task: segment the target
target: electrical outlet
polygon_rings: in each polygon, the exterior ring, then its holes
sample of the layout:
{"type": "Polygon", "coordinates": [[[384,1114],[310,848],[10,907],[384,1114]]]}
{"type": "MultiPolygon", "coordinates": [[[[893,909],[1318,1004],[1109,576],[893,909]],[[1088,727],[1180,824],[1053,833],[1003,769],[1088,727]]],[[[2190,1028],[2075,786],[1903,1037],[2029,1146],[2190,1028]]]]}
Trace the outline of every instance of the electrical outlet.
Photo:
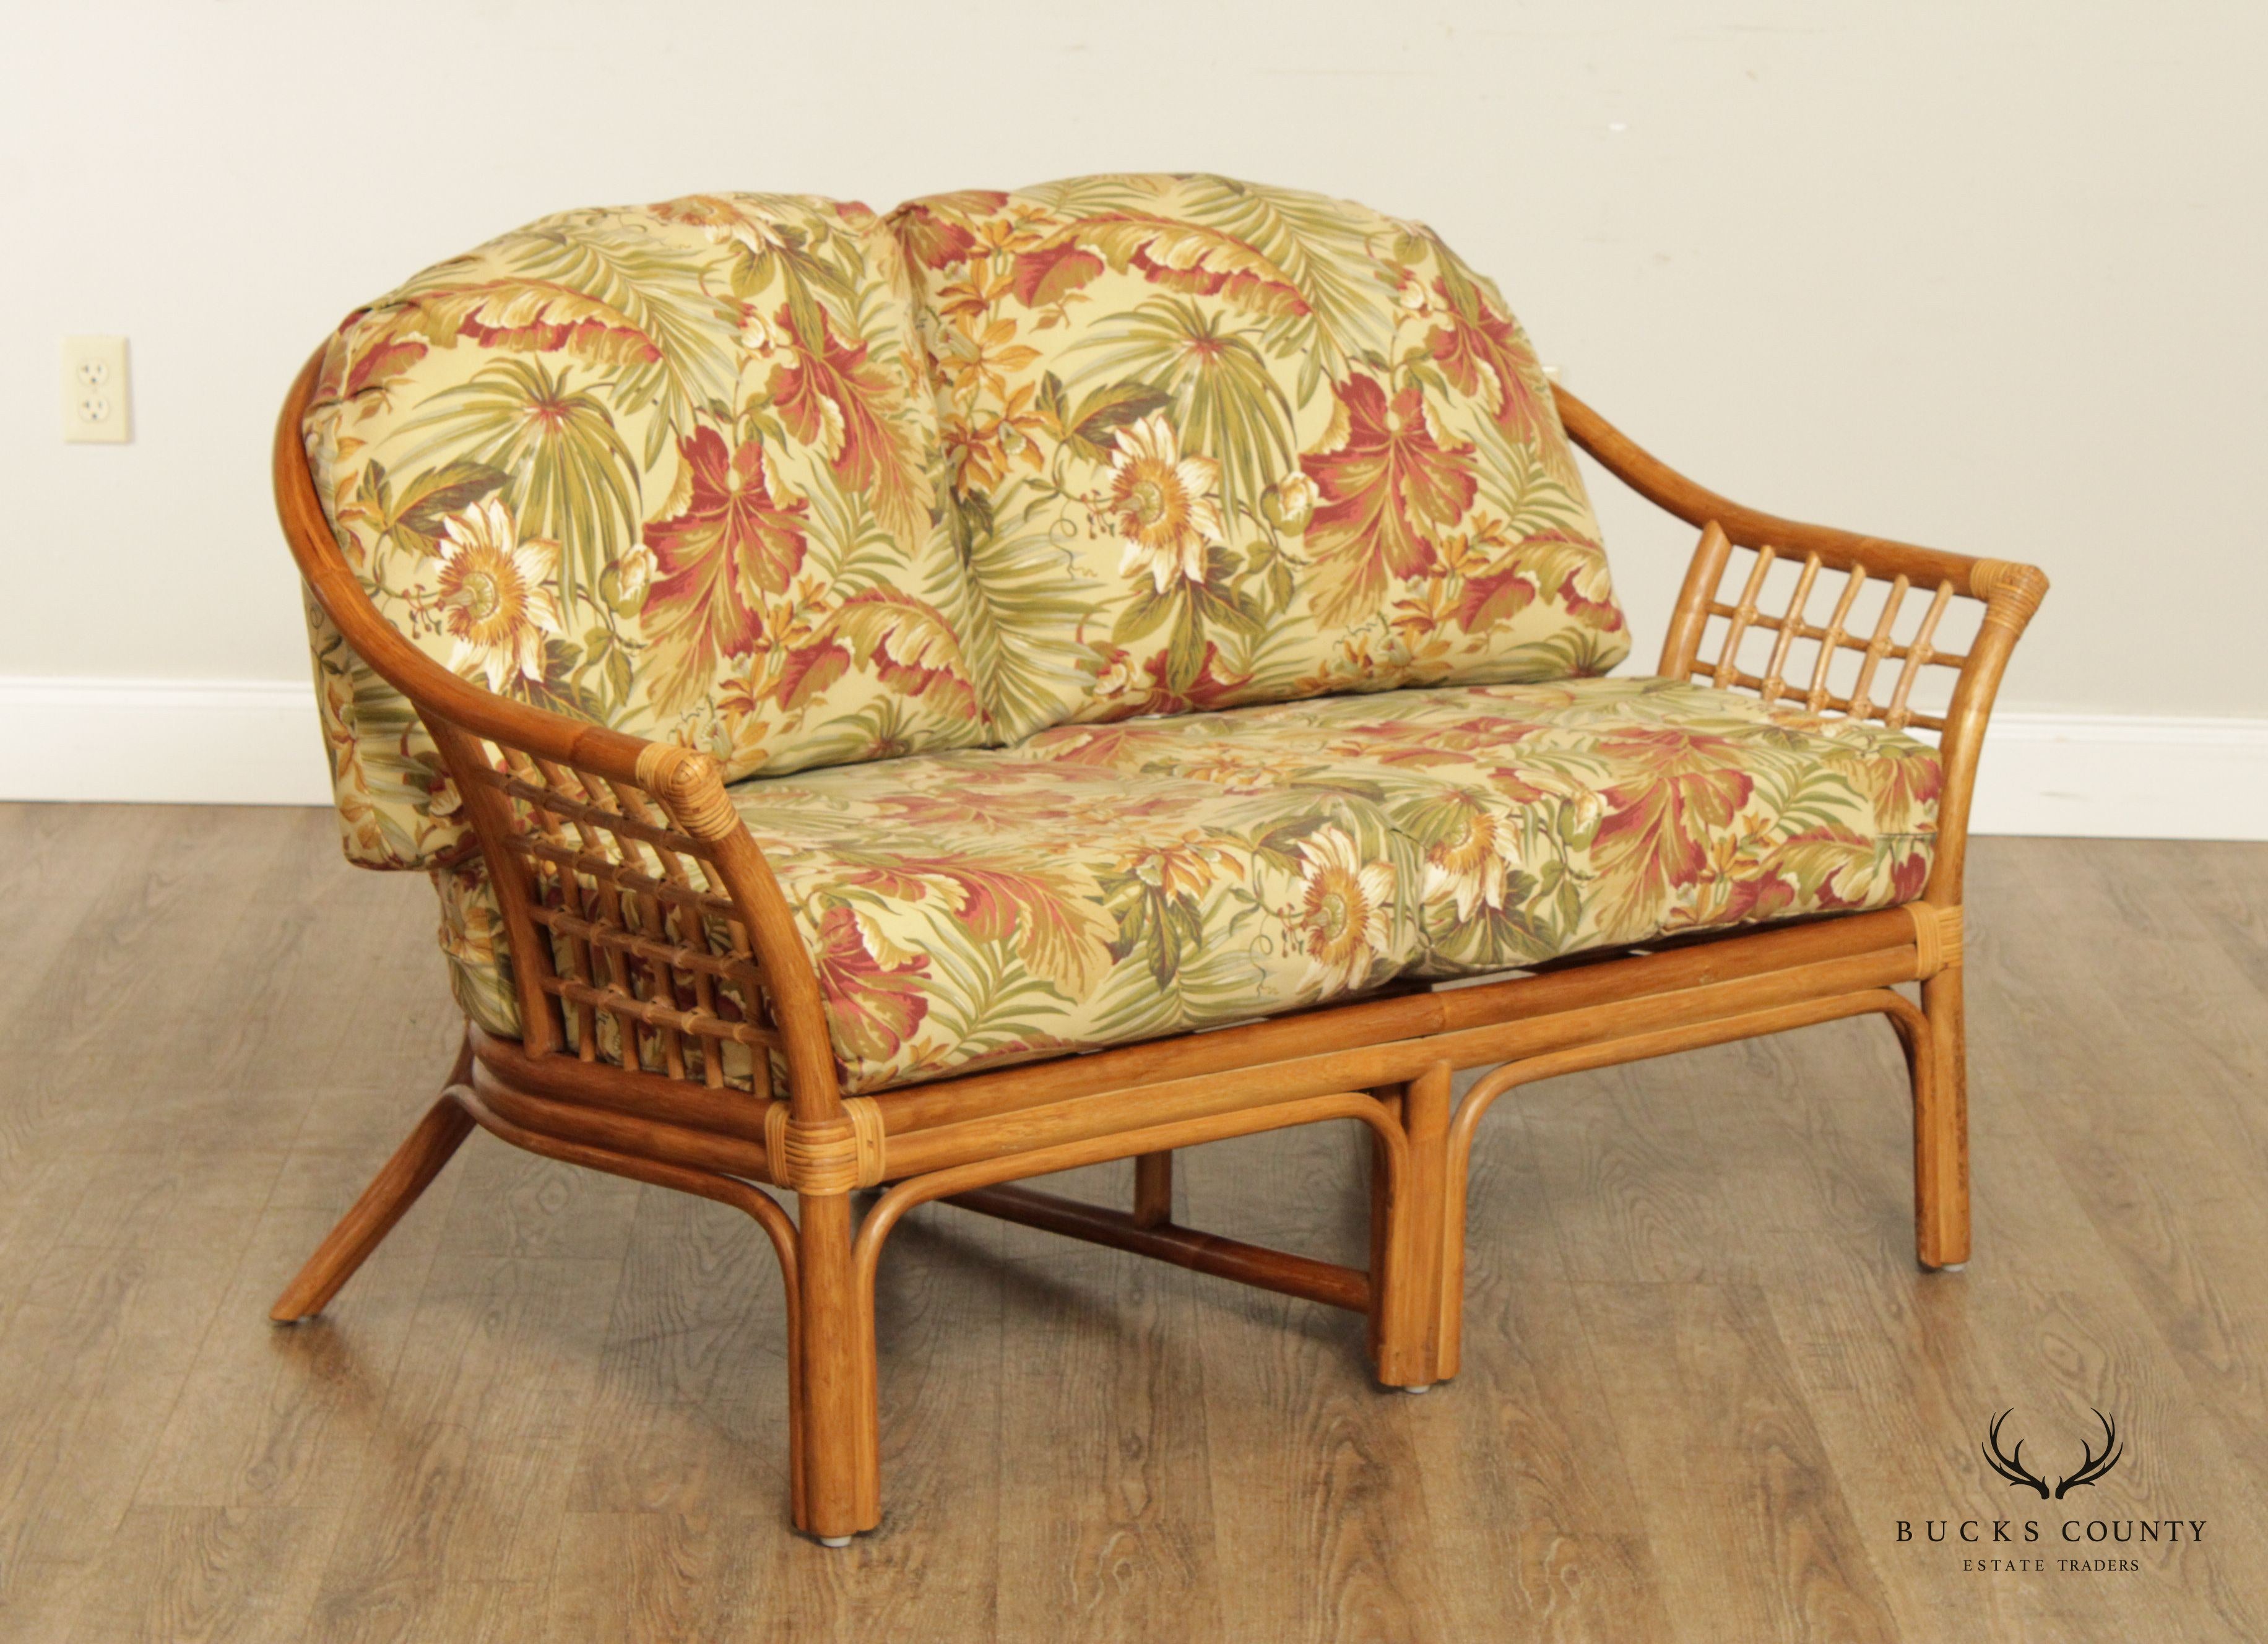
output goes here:
{"type": "Polygon", "coordinates": [[[66,337],[63,343],[62,407],[64,441],[73,443],[127,443],[131,439],[129,389],[126,338],[120,336],[85,335],[66,337]]]}

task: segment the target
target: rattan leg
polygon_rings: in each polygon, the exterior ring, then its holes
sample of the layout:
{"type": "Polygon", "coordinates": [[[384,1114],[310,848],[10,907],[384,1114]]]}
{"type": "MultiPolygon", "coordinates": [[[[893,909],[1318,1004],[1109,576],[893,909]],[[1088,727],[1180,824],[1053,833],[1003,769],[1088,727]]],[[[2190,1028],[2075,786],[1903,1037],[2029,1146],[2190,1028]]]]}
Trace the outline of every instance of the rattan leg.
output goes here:
{"type": "Polygon", "coordinates": [[[1922,983],[1921,992],[1929,1032],[1914,1056],[1915,1205],[1918,1258],[1923,1265],[1937,1269],[1966,1264],[1971,1246],[1970,1205],[1965,1028],[1962,966],[1954,963],[1922,983]]]}
{"type": "Polygon", "coordinates": [[[1172,1152],[1138,1155],[1135,1161],[1135,1180],[1132,1215],[1137,1226],[1151,1229],[1170,1222],[1172,1216],[1172,1152]]]}
{"type": "Polygon", "coordinates": [[[801,1530],[833,1544],[879,1523],[879,1449],[874,1339],[871,1310],[862,1304],[852,1261],[852,1223],[850,1195],[839,1193],[799,1195],[799,1272],[801,1311],[801,1530]]]}
{"type": "MultiPolygon", "coordinates": [[[[1372,1302],[1367,1322],[1365,1349],[1374,1368],[1379,1364],[1383,1339],[1384,1299],[1382,1279],[1388,1265],[1389,1235],[1394,1229],[1388,1162],[1384,1139],[1378,1132],[1365,1126],[1359,1132],[1367,1144],[1369,1157],[1369,1246],[1367,1269],[1372,1283],[1372,1302]]],[[[1397,1124],[1401,1122],[1404,1085],[1375,1087],[1369,1094],[1377,1098],[1397,1124]]]]}
{"type": "Polygon", "coordinates": [[[1452,1069],[1445,1062],[1430,1067],[1403,1088],[1400,1114],[1409,1147],[1409,1164],[1397,1191],[1386,1194],[1383,1270],[1375,1286],[1374,1331],[1378,1380],[1389,1386],[1423,1389],[1454,1372],[1442,1363],[1443,1239],[1447,1176],[1447,1145],[1452,1069]]]}
{"type": "MultiPolygon", "coordinates": [[[[475,1125],[473,1118],[446,1090],[314,1252],[272,1308],[270,1318],[278,1323],[293,1323],[320,1313],[358,1269],[451,1158],[475,1125]]],[[[470,1073],[472,1052],[468,1040],[460,1050],[447,1084],[452,1087],[463,1083],[470,1073]]]]}

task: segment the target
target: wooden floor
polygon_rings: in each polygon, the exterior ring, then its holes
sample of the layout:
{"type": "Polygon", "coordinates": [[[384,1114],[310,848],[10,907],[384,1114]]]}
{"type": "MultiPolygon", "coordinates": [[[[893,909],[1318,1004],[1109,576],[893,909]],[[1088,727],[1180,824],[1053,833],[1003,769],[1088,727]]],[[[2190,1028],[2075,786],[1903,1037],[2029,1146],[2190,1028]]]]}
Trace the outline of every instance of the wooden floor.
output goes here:
{"type": "MultiPolygon", "coordinates": [[[[2211,1640],[2268,1636],[2268,847],[1986,840],[1976,846],[1970,924],[1977,1256],[1966,1274],[1922,1276],[1911,1262],[1905,1105],[1890,1035],[1870,1021],[1526,1088],[1500,1102],[1476,1148],[1465,1374],[1422,1399],[1373,1390],[1353,1317],[931,1205],[891,1241],[880,1296],[885,1525],[840,1554],[793,1537],[784,1522],[784,1332],[771,1257],[754,1227],[724,1208],[543,1163],[478,1136],[322,1323],[276,1331],[266,1304],[433,1094],[454,1038],[423,881],[343,867],[325,812],[0,807],[0,1638],[19,1644],[200,1640],[2211,1640]],[[2101,1485],[2047,1502],[1993,1478],[1978,1454],[1987,1419],[2010,1405],[2029,1464],[2069,1471],[2100,1408],[2117,1417],[2128,1449],[2101,1485]],[[2062,1544],[2066,1521],[2204,1521],[2202,1543],[2062,1544]],[[2033,1546],[1932,1544],[1926,1526],[1999,1516],[2043,1525],[2033,1546]],[[2047,1559],[2043,1572],[1962,1571],[1993,1552],[2047,1559]],[[2129,1558],[2133,1570],[2060,1571],[2071,1556],[2129,1558]]],[[[1182,1220],[1346,1260],[1362,1258],[1362,1147],[1353,1134],[1318,1129],[1184,1155],[1182,1220]]],[[[1078,1173],[1073,1191],[1123,1195],[1122,1165],[1078,1173]]]]}

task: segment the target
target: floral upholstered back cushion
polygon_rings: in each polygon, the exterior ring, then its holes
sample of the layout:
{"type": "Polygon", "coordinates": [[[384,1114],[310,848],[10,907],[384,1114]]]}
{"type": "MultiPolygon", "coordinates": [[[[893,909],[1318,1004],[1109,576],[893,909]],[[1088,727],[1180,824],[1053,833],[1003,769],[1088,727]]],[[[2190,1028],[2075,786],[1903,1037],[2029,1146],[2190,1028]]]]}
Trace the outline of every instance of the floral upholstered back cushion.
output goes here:
{"type": "MultiPolygon", "coordinates": [[[[554,215],[427,271],[350,319],[331,340],[306,427],[313,472],[345,552],[380,609],[435,659],[489,689],[637,734],[707,748],[734,778],[980,742],[987,727],[963,638],[974,593],[939,512],[939,439],[916,332],[913,291],[896,241],[866,207],[801,196],[728,195],[554,215]]],[[[353,657],[327,623],[311,610],[320,689],[350,856],[376,866],[431,864],[464,842],[452,792],[408,704],[353,657]]]]}
{"type": "Polygon", "coordinates": [[[955,514],[987,616],[970,638],[1002,732],[1013,739],[1049,726],[1419,683],[1541,681],[1604,673],[1629,649],[1589,505],[1532,349],[1495,291],[1424,227],[1343,202],[1210,176],[1121,175],[917,200],[891,214],[927,297],[921,321],[937,384],[955,514]]]}

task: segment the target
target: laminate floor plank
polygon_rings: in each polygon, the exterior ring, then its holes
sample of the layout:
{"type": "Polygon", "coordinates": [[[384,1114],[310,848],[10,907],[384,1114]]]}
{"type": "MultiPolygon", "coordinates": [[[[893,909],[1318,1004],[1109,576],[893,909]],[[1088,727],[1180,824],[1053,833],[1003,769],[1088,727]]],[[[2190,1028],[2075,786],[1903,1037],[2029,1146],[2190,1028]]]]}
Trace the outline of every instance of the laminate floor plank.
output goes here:
{"type": "Polygon", "coordinates": [[[537,1615],[555,1563],[576,1452],[589,1410],[608,1302],[620,1279],[620,1261],[564,1257],[544,1259],[445,1252],[433,1262],[387,1394],[364,1429],[340,1432],[331,1441],[355,1444],[364,1460],[308,1619],[307,1638],[321,1640],[413,1640],[485,1635],[508,1587],[532,1597],[537,1615]]]}
{"type": "Polygon", "coordinates": [[[1405,1396],[1378,1390],[1361,1356],[1359,1320],[1311,1304],[1256,1292],[1223,1299],[1231,1317],[1206,1322],[1201,1341],[1207,1432],[1239,1434],[1236,1443],[1214,1442],[1209,1456],[1217,1563],[1228,1572],[1298,1571],[1296,1580],[1233,1580],[1221,1588],[1222,1637],[1341,1641],[1447,1640],[1433,1507],[1423,1488],[1405,1396]]]}
{"type": "MultiPolygon", "coordinates": [[[[2268,1189],[2254,1152],[2243,1146],[2268,1073],[2268,999],[2255,990],[2220,945],[2145,937],[2115,982],[2048,943],[2031,943],[2012,959],[2006,986],[2055,984],[2090,1023],[2083,1033],[2051,1041],[2027,1057],[2030,1068],[2049,1073],[2032,1110],[2034,1156],[2053,1161],[2080,1211],[2101,1233],[2104,1260],[2124,1273],[2133,1302],[2150,1316],[2182,1372],[2227,1427],[2227,1442],[2264,1485],[2268,1481],[2268,1189]],[[2117,1023],[2136,1037],[2187,1007],[2194,1013],[2191,1031],[2155,1034],[2146,1065],[2120,1052],[2117,1023]],[[2161,1081],[2179,1087],[2191,1099],[2175,1105],[2140,1099],[2161,1081]]],[[[2100,877],[2066,870],[2058,881],[2074,896],[2095,890],[2109,906],[2100,877]]]]}
{"type": "MultiPolygon", "coordinates": [[[[781,1571],[782,1604],[770,1637],[798,1639],[797,1618],[819,1618],[847,1637],[989,1636],[997,1633],[1002,1589],[1008,1582],[1030,1579],[1020,1547],[1001,1540],[1005,1451],[1036,1439],[1030,1410],[1011,1410],[1003,1383],[1010,1293],[1019,1278],[996,1257],[1002,1228],[946,1205],[917,1207],[892,1233],[880,1256],[876,1299],[883,1522],[877,1532],[853,1542],[854,1558],[841,1559],[783,1531],[770,1546],[781,1571]]],[[[785,1522],[777,1495],[774,1524],[785,1522]]]]}
{"type": "MultiPolygon", "coordinates": [[[[1476,1142],[1462,1375],[1420,1399],[1375,1387],[1357,1317],[937,1205],[907,1217],[880,1267],[884,1525],[838,1554],[786,1528],[785,1327],[769,1241],[732,1210],[571,1170],[475,1137],[320,1321],[277,1331],[265,1306],[435,1095],[457,1037],[422,881],[345,871],[325,812],[0,806],[0,892],[26,913],[0,940],[0,1637],[26,1644],[249,1640],[2237,1640],[2268,1634],[2268,847],[1979,839],[1967,925],[1977,1254],[1966,1273],[1925,1274],[1911,1260],[1910,1135],[1898,1053],[1880,1022],[1854,1021],[1511,1091],[1476,1142]],[[1926,1529],[1999,1515],[2019,1522],[2203,1520],[2205,1541],[2033,1549],[2132,1560],[2134,1571],[1979,1573],[1926,1529]],[[1985,1468],[1984,1425],[2009,1407],[2029,1463],[2068,1471],[2100,1408],[2115,1413],[2128,1449],[2101,1483],[2045,1503],[1985,1468]]],[[[1176,1220],[1345,1262],[1366,1255],[1366,1139],[1341,1124],[1195,1150],[1176,1161],[1176,1220]]],[[[1123,1163],[1065,1174],[1049,1189],[1123,1205],[1131,1175],[1123,1163]]]]}
{"type": "Polygon", "coordinates": [[[1753,1285],[1592,1283],[1582,1286],[1582,1319],[1625,1458],[1646,1485],[1638,1508],[1653,1547],[1664,1602],[1683,1639],[1736,1641],[1892,1639],[1885,1593],[1778,1336],[1767,1296],[1753,1285]]]}
{"type": "Polygon", "coordinates": [[[749,1217],[727,1206],[656,1189],[637,1193],[620,1286],[613,1301],[592,1415],[580,1446],[570,1508],[578,1515],[662,1514],[710,1522],[784,1493],[787,1487],[787,1338],[777,1265],[770,1241],[749,1217]]]}
{"type": "Polygon", "coordinates": [[[100,1561],[130,1506],[144,1468],[237,1264],[233,1250],[220,1257],[188,1244],[164,1250],[58,1244],[40,1262],[0,1337],[0,1573],[11,1585],[16,1573],[33,1564],[92,1567],[100,1561]]]}
{"type": "Polygon", "coordinates": [[[321,1317],[286,1328],[269,1323],[266,1310],[322,1228],[318,1216],[271,1205],[255,1229],[151,1452],[134,1498],[140,1508],[313,1508],[354,1490],[359,1457],[371,1431],[379,1424],[439,1242],[439,1219],[413,1212],[321,1317]]]}
{"type": "Polygon", "coordinates": [[[315,1599],[324,1562],[347,1505],[342,1496],[301,1508],[136,1507],[122,1522],[83,1605],[71,1644],[245,1644],[297,1636],[315,1599]]]}
{"type": "Polygon", "coordinates": [[[1718,1279],[1750,1276],[1752,1257],[1727,1216],[1691,1084],[1684,1078],[1663,1079],[1660,1064],[1639,1064],[1548,1081],[1520,1092],[1524,1135],[1542,1162],[1543,1188],[1561,1240],[1570,1278],[1606,1283],[1718,1279]]]}
{"type": "MultiPolygon", "coordinates": [[[[1509,1636],[1553,1640],[1607,1640],[1671,1635],[1651,1544],[1639,1522],[1636,1485],[1599,1387],[1564,1243],[1547,1194],[1544,1158],[1528,1131],[1527,1112],[1583,1085],[1572,1080],[1507,1091],[1484,1117],[1472,1150],[1462,1372],[1449,1385],[1400,1404],[1419,1459],[1437,1559],[1457,1574],[1437,1589],[1442,1635],[1456,1640],[1509,1636]]],[[[1480,1075],[1459,1076],[1460,1097],[1480,1075]]]]}
{"type": "MultiPolygon", "coordinates": [[[[1931,1441],[1970,1408],[1960,1368],[1972,1354],[1959,1313],[1942,1305],[1958,1278],[1919,1272],[1911,1257],[1909,1096],[1896,1039],[1880,1021],[1860,1018],[1680,1058],[1695,1110],[1706,1122],[1718,1220],[1731,1221],[1745,1257],[1739,1270],[1716,1257],[1705,1224],[1694,1226],[1699,1264],[1754,1274],[1753,1287],[1706,1286],[1729,1309],[1743,1358],[1721,1385],[1745,1388],[1753,1434],[1784,1430],[1790,1446],[1812,1445],[1822,1461],[1799,1460],[1798,1476],[1830,1478],[1836,1490],[1807,1504],[1818,1567],[1763,1577],[1756,1547],[1727,1550],[1730,1577],[1761,1603],[1778,1589],[1778,1603],[1744,1615],[1697,1596],[1680,1635],[1926,1638],[1933,1634],[1933,1603],[1953,1589],[1933,1567],[1896,1568],[1897,1503],[1940,1502],[1977,1470],[1966,1456],[1931,1441]]],[[[1766,1439],[1727,1433],[1705,1409],[1693,1418],[1739,1458],[1727,1463],[1759,1502],[1781,1500],[1766,1439]]],[[[1970,1623],[1990,1625],[1997,1614],[1990,1594],[1974,1594],[1970,1623]]],[[[1733,1508],[1729,1517],[1765,1522],[1764,1508],[1733,1508]]]]}
{"type": "Polygon", "coordinates": [[[1221,1634],[1221,1594],[1209,1464],[1210,1441],[1200,1345],[1203,1315],[1192,1289],[1211,1283],[1178,1269],[1114,1250],[1074,1248],[1050,1264],[1021,1264],[1005,1289],[1004,1331],[1031,1348],[1004,1358],[999,1537],[1027,1573],[1003,1586],[998,1633],[1009,1639],[1096,1640],[1221,1634]]]}
{"type": "Polygon", "coordinates": [[[1002,1439],[1000,1266],[979,1243],[941,1236],[933,1213],[917,1212],[891,1238],[880,1266],[879,1370],[885,1516],[880,1530],[835,1554],[792,1532],[787,1511],[784,1334],[769,1242],[716,1207],[689,1237],[669,1196],[648,1191],[608,1331],[605,1370],[585,1434],[557,1552],[545,1625],[559,1644],[594,1638],[806,1639],[816,1637],[994,1637],[1000,1578],[996,1518],[1002,1439]],[[629,1403],[644,1392],[655,1401],[634,1415],[629,1403]]]}

